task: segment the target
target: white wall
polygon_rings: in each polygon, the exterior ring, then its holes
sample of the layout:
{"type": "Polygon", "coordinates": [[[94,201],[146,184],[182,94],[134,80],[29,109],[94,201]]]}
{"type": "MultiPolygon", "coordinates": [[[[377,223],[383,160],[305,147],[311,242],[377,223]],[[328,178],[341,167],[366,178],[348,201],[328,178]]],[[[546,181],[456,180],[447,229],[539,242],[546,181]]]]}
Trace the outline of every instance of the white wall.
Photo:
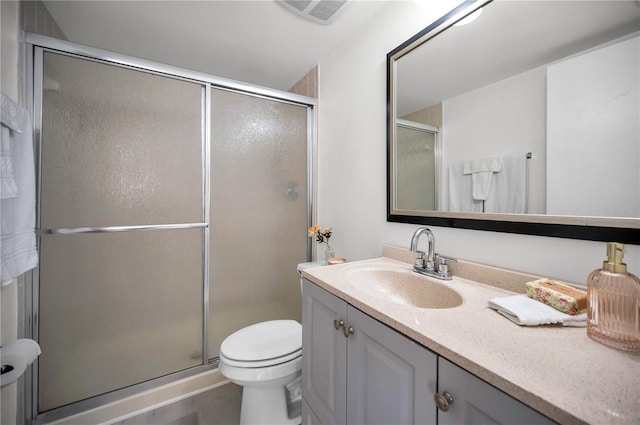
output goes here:
{"type": "MultiPolygon", "coordinates": [[[[453,6],[454,2],[433,2],[440,10],[418,10],[410,1],[393,1],[384,6],[352,39],[340,46],[319,65],[320,78],[319,97],[318,138],[319,185],[318,190],[318,225],[334,227],[332,241],[338,255],[353,260],[381,256],[383,243],[389,243],[408,247],[412,233],[419,226],[386,222],[386,151],[385,124],[386,102],[386,54],[453,6]]],[[[460,258],[548,276],[584,284],[587,276],[593,269],[601,267],[606,251],[606,243],[435,227],[432,226],[438,252],[460,258]]],[[[626,260],[632,273],[640,274],[640,246],[627,246],[626,260]]]]}
{"type": "Polygon", "coordinates": [[[640,37],[636,37],[551,65],[548,70],[548,90],[549,110],[548,119],[547,196],[548,214],[566,215],[578,211],[583,215],[597,216],[640,217],[640,194],[638,190],[640,179],[640,169],[638,165],[640,132],[638,121],[640,114],[640,93],[638,83],[640,72],[640,37]]]}

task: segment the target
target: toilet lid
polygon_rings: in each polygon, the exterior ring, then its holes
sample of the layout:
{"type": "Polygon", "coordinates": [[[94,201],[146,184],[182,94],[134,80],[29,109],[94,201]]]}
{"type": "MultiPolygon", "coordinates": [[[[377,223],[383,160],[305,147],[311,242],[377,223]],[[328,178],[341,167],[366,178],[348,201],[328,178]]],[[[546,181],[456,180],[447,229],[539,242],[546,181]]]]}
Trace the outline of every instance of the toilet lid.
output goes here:
{"type": "Polygon", "coordinates": [[[234,333],[225,339],[221,345],[220,351],[226,358],[234,360],[252,362],[282,357],[300,350],[302,343],[302,326],[297,321],[291,320],[275,320],[255,324],[239,330],[234,333]]]}

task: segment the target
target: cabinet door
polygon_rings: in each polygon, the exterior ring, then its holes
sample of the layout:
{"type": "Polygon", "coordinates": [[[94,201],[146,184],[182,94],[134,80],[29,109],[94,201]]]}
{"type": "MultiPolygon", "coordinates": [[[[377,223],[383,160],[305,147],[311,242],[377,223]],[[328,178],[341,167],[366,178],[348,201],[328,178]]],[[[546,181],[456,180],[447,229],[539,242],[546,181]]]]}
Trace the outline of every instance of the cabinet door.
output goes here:
{"type": "Polygon", "coordinates": [[[355,308],[348,306],[348,326],[353,327],[354,331],[348,338],[348,369],[347,422],[351,424],[383,425],[394,424],[435,424],[437,412],[433,399],[437,385],[437,356],[413,341],[363,313],[355,308]]]}
{"type": "Polygon", "coordinates": [[[453,401],[447,412],[438,411],[438,424],[442,425],[481,424],[533,424],[537,425],[554,424],[551,420],[461,368],[441,357],[439,357],[439,383],[438,387],[441,394],[445,391],[451,394],[453,401]]]}
{"type": "Polygon", "coordinates": [[[310,408],[304,399],[302,401],[301,425],[322,425],[322,423],[315,414],[310,408]]]}
{"type": "Polygon", "coordinates": [[[342,328],[336,330],[334,326],[334,320],[342,320],[347,321],[347,304],[343,301],[309,281],[305,280],[303,286],[303,322],[302,373],[303,397],[322,424],[327,425],[344,423],[346,418],[346,361],[347,341],[342,332],[342,328]]]}

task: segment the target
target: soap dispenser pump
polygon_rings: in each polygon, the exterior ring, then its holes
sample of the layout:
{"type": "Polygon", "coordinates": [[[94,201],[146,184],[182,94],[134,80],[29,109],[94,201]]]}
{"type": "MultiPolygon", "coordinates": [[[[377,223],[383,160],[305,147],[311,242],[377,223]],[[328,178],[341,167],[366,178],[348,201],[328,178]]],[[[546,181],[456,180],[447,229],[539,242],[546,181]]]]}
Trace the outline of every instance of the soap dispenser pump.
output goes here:
{"type": "Polygon", "coordinates": [[[588,308],[587,319],[587,333],[589,337],[605,345],[619,349],[630,351],[640,351],[640,279],[628,272],[626,264],[622,262],[624,253],[624,245],[620,243],[608,242],[607,247],[607,260],[603,262],[603,267],[594,271],[588,276],[587,283],[588,308]]]}

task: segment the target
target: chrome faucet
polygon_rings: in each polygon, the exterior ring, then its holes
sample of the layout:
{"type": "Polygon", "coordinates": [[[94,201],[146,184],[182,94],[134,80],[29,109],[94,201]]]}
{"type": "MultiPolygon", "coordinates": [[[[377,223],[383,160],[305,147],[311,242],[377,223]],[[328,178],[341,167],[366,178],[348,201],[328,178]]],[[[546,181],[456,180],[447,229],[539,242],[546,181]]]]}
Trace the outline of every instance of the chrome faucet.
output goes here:
{"type": "Polygon", "coordinates": [[[443,256],[435,253],[435,239],[431,230],[426,227],[419,227],[414,233],[411,240],[410,251],[418,253],[414,265],[414,271],[429,276],[444,280],[452,280],[452,275],[448,268],[448,263],[458,261],[454,258],[443,256]],[[427,251],[426,262],[424,258],[425,252],[418,250],[418,243],[421,235],[426,234],[428,242],[427,251]],[[436,268],[436,261],[438,264],[436,268]]]}
{"type": "Polygon", "coordinates": [[[435,240],[433,234],[429,228],[425,227],[419,227],[414,233],[412,237],[411,242],[410,250],[417,253],[418,257],[416,261],[416,266],[421,265],[424,268],[430,269],[434,269],[434,260],[435,240]],[[425,253],[417,249],[418,243],[421,235],[426,234],[428,242],[427,251],[427,258],[426,265],[423,257],[425,253]],[[420,260],[420,264],[419,264],[418,260],[420,260]]]}

